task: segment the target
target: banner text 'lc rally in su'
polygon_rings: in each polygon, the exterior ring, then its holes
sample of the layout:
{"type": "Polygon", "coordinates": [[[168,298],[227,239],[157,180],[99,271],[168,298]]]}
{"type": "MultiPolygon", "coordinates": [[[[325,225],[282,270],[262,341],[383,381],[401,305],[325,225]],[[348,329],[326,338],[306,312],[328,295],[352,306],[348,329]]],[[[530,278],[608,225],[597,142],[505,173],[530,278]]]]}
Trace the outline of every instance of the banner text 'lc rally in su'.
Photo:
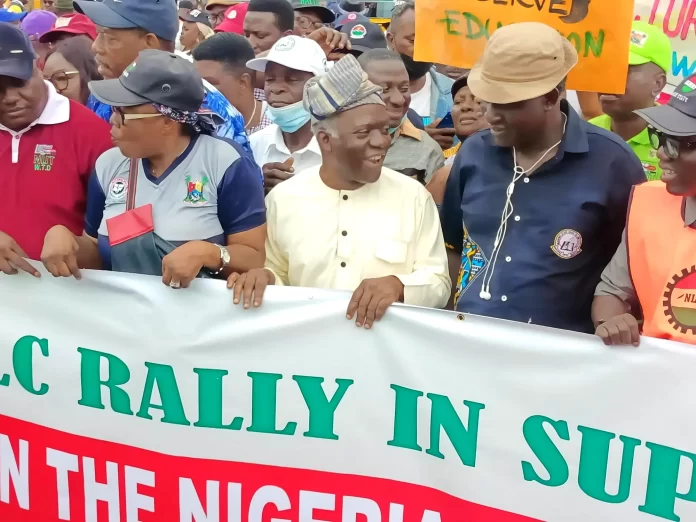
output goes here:
{"type": "Polygon", "coordinates": [[[696,520],[696,421],[688,406],[696,391],[696,353],[687,345],[647,339],[636,349],[608,349],[595,337],[454,313],[395,305],[372,331],[358,328],[344,318],[349,294],[309,289],[270,288],[264,306],[253,311],[236,308],[223,282],[197,279],[187,290],[173,291],[156,278],[86,271],[82,281],[0,275],[0,522],[271,522],[359,522],[680,521],[696,520]]]}

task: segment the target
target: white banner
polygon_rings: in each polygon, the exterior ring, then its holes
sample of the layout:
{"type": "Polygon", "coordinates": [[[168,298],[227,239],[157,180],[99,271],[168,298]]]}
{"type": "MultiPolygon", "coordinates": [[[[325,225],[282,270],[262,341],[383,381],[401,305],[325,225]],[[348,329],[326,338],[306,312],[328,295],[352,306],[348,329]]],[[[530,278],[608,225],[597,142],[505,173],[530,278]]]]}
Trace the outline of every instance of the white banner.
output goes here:
{"type": "Polygon", "coordinates": [[[173,290],[148,277],[86,272],[82,281],[24,276],[0,277],[0,522],[106,521],[225,522],[289,521],[392,522],[621,521],[696,520],[696,421],[689,408],[696,393],[696,355],[692,346],[645,339],[639,348],[609,349],[594,337],[448,312],[394,305],[372,330],[359,329],[344,317],[349,294],[307,289],[271,288],[262,309],[245,311],[235,306],[223,282],[198,280],[187,290],[173,290]]]}

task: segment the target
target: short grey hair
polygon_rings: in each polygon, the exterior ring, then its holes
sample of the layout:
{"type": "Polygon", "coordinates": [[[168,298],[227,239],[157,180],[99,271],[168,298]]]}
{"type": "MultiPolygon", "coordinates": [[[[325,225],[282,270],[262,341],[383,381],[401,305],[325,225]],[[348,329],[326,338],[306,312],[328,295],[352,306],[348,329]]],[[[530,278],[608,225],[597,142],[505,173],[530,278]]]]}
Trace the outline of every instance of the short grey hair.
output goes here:
{"type": "Polygon", "coordinates": [[[392,16],[388,29],[391,33],[392,25],[399,20],[404,14],[410,10],[415,10],[414,0],[404,0],[400,3],[396,4],[392,12],[392,16]]]}
{"type": "Polygon", "coordinates": [[[312,117],[311,122],[311,127],[312,131],[315,136],[320,132],[324,132],[330,136],[334,138],[338,136],[335,115],[334,115],[322,120],[318,120],[312,117]]]}

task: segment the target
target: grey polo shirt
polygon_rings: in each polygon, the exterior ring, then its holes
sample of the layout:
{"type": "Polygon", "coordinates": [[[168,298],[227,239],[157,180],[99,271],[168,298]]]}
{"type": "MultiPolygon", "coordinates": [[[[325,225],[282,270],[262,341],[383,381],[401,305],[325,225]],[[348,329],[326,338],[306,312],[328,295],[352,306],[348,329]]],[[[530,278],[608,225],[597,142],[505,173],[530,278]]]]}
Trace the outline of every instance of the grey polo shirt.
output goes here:
{"type": "MultiPolygon", "coordinates": [[[[602,273],[600,282],[595,291],[595,296],[613,296],[618,298],[630,305],[632,310],[638,310],[638,298],[630,276],[628,261],[628,257],[626,239],[626,230],[624,230],[621,243],[611,261],[602,273]]],[[[684,207],[684,220],[685,226],[696,226],[696,197],[685,198],[684,207]]]]}
{"type": "Polygon", "coordinates": [[[401,172],[407,169],[424,170],[426,183],[430,181],[435,171],[444,166],[444,156],[440,147],[426,132],[418,129],[407,119],[396,132],[384,162],[384,166],[393,170],[401,172]]]}

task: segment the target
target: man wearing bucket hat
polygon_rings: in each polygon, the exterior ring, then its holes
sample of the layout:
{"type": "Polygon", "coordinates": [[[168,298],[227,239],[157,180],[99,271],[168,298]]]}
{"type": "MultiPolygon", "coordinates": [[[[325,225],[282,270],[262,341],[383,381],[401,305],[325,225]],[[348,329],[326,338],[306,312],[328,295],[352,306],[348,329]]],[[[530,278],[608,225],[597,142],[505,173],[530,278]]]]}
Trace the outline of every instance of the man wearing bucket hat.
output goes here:
{"type": "Polygon", "coordinates": [[[308,170],[278,186],[267,197],[268,227],[266,268],[240,275],[232,274],[227,285],[234,288],[234,303],[243,302],[244,308],[261,305],[266,286],[270,284],[348,290],[354,292],[345,315],[359,327],[371,328],[394,302],[433,307],[445,306],[450,290],[445,249],[435,205],[425,188],[415,181],[382,165],[391,141],[388,133],[389,117],[378,86],[373,84],[352,54],[339,60],[326,74],[311,79],[305,86],[304,106],[312,115],[312,126],[321,150],[322,164],[308,170]]]}
{"type": "Polygon", "coordinates": [[[200,76],[192,63],[176,54],[152,49],[143,51],[118,79],[89,82],[89,87],[95,97],[114,108],[111,133],[116,147],[100,156],[90,182],[84,235],[76,236],[63,227],[54,227],[46,236],[42,260],[53,276],[79,276],[79,268],[104,268],[116,271],[162,276],[163,283],[174,288],[186,288],[195,277],[224,277],[229,270],[264,265],[263,247],[265,236],[265,211],[258,167],[237,143],[210,137],[213,127],[209,114],[200,110],[205,93],[200,76]],[[134,219],[141,226],[133,227],[134,219]]]}
{"type": "Polygon", "coordinates": [[[629,61],[629,67],[625,92],[621,95],[601,94],[600,100],[604,114],[589,121],[605,129],[613,131],[625,140],[641,161],[648,181],[660,179],[661,174],[655,149],[650,146],[647,122],[634,111],[655,106],[655,101],[667,83],[667,74],[671,66],[672,54],[671,41],[661,28],[643,21],[636,21],[632,24],[629,61]]]}
{"type": "MultiPolygon", "coordinates": [[[[147,1],[139,0],[104,0],[100,2],[85,0],[76,0],[74,4],[77,11],[85,15],[101,29],[93,46],[100,73],[106,79],[118,78],[129,64],[134,61],[140,51],[147,49],[155,49],[173,52],[175,48],[175,42],[179,29],[179,21],[177,5],[174,0],[147,1]]],[[[224,122],[217,129],[216,134],[221,137],[231,139],[242,145],[246,150],[250,150],[242,115],[212,86],[204,81],[206,92],[204,107],[220,116],[224,122]]],[[[105,120],[109,120],[112,112],[110,107],[91,97],[87,106],[105,120]]]]}
{"type": "Polygon", "coordinates": [[[612,260],[603,273],[601,283],[597,286],[593,308],[593,319],[597,327],[596,333],[608,345],[638,345],[641,329],[637,319],[643,318],[642,335],[696,344],[696,76],[691,76],[676,87],[667,104],[636,111],[638,115],[647,122],[652,146],[656,149],[662,171],[661,181],[647,182],[633,189],[623,241],[612,260]]]}
{"type": "Polygon", "coordinates": [[[466,82],[473,95],[482,101],[491,128],[470,136],[462,145],[449,176],[441,211],[443,231],[450,255],[450,274],[459,275],[455,291],[456,310],[465,312],[589,333],[594,332],[590,312],[595,284],[620,243],[631,186],[645,180],[642,167],[630,148],[616,135],[582,120],[561,96],[565,79],[578,60],[575,48],[553,28],[539,23],[522,23],[505,26],[493,33],[478,64],[471,71],[466,82]]]}

